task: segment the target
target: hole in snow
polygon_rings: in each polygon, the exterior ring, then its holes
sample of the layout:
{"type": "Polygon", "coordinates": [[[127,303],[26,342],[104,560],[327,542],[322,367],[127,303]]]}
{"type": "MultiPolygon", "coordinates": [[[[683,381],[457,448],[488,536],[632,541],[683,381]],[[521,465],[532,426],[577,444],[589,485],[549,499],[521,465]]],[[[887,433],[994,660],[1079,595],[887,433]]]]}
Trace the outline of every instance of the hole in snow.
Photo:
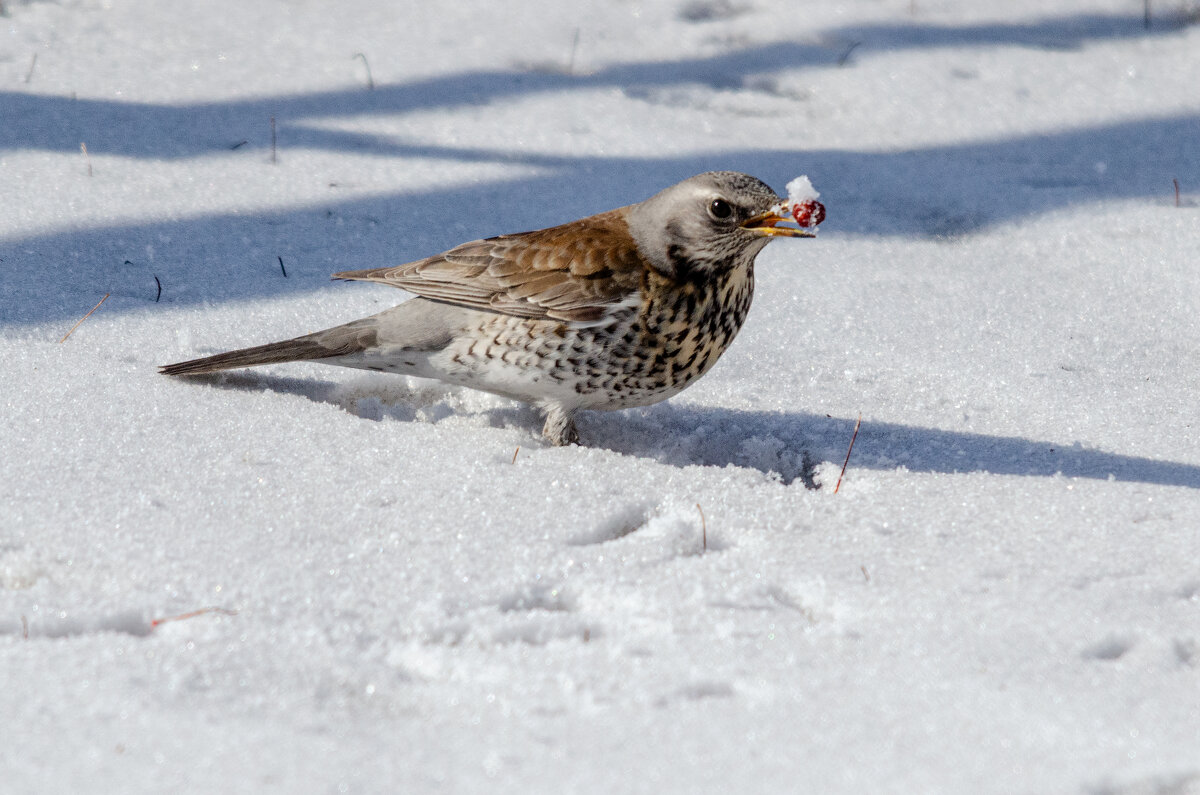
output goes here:
{"type": "Polygon", "coordinates": [[[1119,659],[1132,649],[1136,641],[1131,637],[1113,635],[1087,648],[1082,655],[1084,659],[1110,661],[1119,659]]]}
{"type": "Polygon", "coordinates": [[[631,504],[619,509],[604,519],[592,529],[576,535],[569,539],[567,543],[574,546],[584,546],[604,543],[622,538],[639,530],[647,523],[654,511],[653,506],[642,504],[631,504]]]}
{"type": "Polygon", "coordinates": [[[538,610],[556,612],[569,612],[575,610],[575,599],[563,587],[540,584],[526,586],[511,593],[499,600],[498,607],[503,612],[525,612],[538,610]]]}

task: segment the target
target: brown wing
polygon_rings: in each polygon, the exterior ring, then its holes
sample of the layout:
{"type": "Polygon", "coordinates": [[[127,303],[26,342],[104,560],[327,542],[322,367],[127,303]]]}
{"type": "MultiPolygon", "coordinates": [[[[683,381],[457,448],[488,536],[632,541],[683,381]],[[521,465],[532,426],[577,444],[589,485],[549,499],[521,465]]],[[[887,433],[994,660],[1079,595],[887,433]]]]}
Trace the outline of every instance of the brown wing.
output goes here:
{"type": "Polygon", "coordinates": [[[619,209],[548,229],[467,242],[439,255],[395,267],[336,273],[334,279],[373,281],[399,287],[423,297],[521,317],[555,319],[586,324],[600,320],[611,308],[636,302],[646,266],[633,244],[625,220],[625,209],[619,209]]]}

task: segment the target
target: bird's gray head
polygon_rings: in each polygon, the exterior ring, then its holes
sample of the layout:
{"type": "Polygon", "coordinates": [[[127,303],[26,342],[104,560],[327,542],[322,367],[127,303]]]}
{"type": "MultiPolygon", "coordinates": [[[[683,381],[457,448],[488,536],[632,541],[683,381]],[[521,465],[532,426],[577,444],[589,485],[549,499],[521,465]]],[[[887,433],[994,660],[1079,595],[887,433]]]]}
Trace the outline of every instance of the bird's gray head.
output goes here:
{"type": "Polygon", "coordinates": [[[755,256],[775,236],[811,236],[802,230],[776,225],[791,219],[771,211],[784,201],[758,178],[738,172],[718,171],[700,174],[672,186],[629,209],[627,220],[630,231],[641,252],[656,271],[677,281],[705,281],[734,269],[750,267],[755,256]]]}

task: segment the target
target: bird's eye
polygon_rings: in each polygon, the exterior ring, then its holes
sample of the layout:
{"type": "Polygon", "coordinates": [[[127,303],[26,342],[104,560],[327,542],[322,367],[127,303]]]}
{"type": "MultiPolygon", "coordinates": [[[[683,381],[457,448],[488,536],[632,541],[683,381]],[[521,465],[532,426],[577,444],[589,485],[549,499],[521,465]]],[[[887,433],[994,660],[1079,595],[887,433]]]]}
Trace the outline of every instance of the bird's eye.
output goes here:
{"type": "Polygon", "coordinates": [[[708,208],[709,213],[714,219],[723,220],[730,218],[733,214],[733,210],[730,204],[723,199],[717,198],[712,201],[708,208]]]}

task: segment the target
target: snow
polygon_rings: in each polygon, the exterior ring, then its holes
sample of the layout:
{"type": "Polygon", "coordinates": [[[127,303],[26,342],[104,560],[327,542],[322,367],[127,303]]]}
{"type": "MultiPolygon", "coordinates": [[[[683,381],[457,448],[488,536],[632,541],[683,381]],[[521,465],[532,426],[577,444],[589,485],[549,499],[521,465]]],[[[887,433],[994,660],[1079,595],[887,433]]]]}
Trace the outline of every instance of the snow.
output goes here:
{"type": "Polygon", "coordinates": [[[794,204],[813,201],[819,198],[820,194],[813,186],[810,179],[807,175],[801,175],[788,182],[785,189],[788,201],[794,204]]]}
{"type": "Polygon", "coordinates": [[[807,5],[713,0],[445,5],[198,0],[8,0],[0,20],[0,402],[0,710],[7,728],[0,765],[11,791],[968,792],[1194,792],[1200,785],[1200,442],[1191,425],[1200,388],[1200,92],[1200,10],[1193,1],[1155,4],[1149,29],[1135,0],[845,2],[807,5]],[[776,240],[759,257],[757,297],[744,330],[715,369],[681,396],[647,409],[581,416],[582,447],[546,447],[535,410],[483,394],[392,376],[290,364],[188,382],[157,375],[159,364],[300,334],[381,311],[405,296],[382,286],[329,282],[330,272],[402,263],[476,237],[541,227],[639,200],[693,173],[741,169],[776,187],[802,172],[821,185],[829,215],[819,240],[776,240]],[[839,494],[832,492],[858,415],[863,421],[839,494]],[[61,344],[62,335],[106,294],[106,301],[61,344]]]}

